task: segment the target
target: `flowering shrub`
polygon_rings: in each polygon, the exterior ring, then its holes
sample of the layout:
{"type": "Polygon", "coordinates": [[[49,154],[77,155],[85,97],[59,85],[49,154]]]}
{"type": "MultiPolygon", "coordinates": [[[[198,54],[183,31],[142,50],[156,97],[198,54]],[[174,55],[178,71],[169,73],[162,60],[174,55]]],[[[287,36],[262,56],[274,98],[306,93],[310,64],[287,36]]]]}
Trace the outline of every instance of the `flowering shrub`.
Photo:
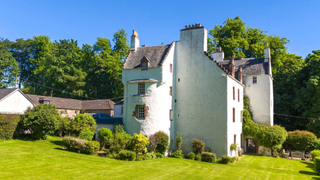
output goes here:
{"type": "Polygon", "coordinates": [[[147,152],[147,147],[146,147],[149,143],[149,141],[147,137],[145,136],[140,132],[139,134],[135,133],[134,134],[130,142],[131,147],[129,148],[132,148],[136,153],[138,155],[142,154],[147,152]]]}

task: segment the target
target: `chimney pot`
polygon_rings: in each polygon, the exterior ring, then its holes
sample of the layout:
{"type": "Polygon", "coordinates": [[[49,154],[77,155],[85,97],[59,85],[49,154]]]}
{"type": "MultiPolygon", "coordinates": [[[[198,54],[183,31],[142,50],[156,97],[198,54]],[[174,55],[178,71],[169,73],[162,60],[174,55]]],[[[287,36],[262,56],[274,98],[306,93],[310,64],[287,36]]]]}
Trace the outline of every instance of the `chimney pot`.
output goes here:
{"type": "Polygon", "coordinates": [[[133,29],[133,33],[131,37],[131,49],[129,50],[135,50],[139,47],[139,43],[138,32],[134,30],[133,29]]]}
{"type": "Polygon", "coordinates": [[[185,29],[188,29],[188,25],[185,25],[185,29]]]}

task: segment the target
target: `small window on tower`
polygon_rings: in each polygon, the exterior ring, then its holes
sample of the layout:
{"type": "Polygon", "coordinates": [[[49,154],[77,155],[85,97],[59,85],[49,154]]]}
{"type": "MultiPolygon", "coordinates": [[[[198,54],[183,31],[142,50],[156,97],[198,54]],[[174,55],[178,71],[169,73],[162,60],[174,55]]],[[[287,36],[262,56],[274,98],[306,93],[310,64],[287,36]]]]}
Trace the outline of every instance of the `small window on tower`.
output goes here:
{"type": "Polygon", "coordinates": [[[138,86],[138,94],[140,95],[144,95],[145,93],[145,83],[139,83],[138,86]]]}
{"type": "Polygon", "coordinates": [[[172,64],[170,64],[170,71],[172,74],[172,68],[173,68],[172,64]]]}
{"type": "Polygon", "coordinates": [[[138,119],[145,119],[145,107],[143,106],[139,106],[138,109],[138,119]]]}
{"type": "Polygon", "coordinates": [[[253,76],[253,84],[257,84],[257,76],[253,76]]]}

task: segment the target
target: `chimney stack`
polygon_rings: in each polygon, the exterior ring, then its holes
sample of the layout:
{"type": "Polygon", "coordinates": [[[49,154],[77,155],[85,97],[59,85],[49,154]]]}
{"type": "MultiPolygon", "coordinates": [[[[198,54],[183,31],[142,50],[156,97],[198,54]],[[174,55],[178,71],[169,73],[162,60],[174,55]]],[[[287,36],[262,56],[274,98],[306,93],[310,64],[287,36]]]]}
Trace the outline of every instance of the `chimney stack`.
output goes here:
{"type": "Polygon", "coordinates": [[[235,79],[235,74],[234,61],[234,57],[233,57],[230,63],[230,70],[233,78],[234,77],[235,79]]]}
{"type": "Polygon", "coordinates": [[[138,32],[134,30],[133,31],[133,35],[131,37],[131,49],[129,50],[135,50],[139,47],[139,43],[138,32]]]}
{"type": "Polygon", "coordinates": [[[242,84],[242,67],[240,67],[239,70],[238,77],[239,75],[238,79],[242,84]]]}
{"type": "Polygon", "coordinates": [[[265,48],[264,51],[264,62],[269,62],[269,60],[271,60],[270,48],[265,48]]]}
{"type": "Polygon", "coordinates": [[[217,48],[213,55],[214,59],[218,62],[222,62],[224,58],[224,52],[223,52],[221,47],[217,47],[217,48]]]}

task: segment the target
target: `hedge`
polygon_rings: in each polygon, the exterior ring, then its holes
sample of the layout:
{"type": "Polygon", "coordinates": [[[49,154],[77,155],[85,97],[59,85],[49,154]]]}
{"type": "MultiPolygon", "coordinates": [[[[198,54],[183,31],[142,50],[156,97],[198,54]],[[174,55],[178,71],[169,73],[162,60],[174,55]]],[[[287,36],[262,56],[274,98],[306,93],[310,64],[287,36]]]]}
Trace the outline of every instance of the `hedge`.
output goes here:
{"type": "Polygon", "coordinates": [[[216,155],[213,153],[207,152],[203,152],[201,155],[201,161],[208,162],[215,162],[216,160],[216,155]]]}
{"type": "Polygon", "coordinates": [[[316,157],[314,161],[316,171],[319,176],[320,173],[320,157],[316,157]]]}
{"type": "Polygon", "coordinates": [[[312,160],[314,161],[316,157],[320,157],[320,150],[314,150],[312,151],[311,152],[312,160]]]}
{"type": "Polygon", "coordinates": [[[91,154],[96,153],[100,148],[100,143],[97,141],[89,141],[82,139],[77,138],[69,136],[65,136],[63,139],[63,143],[67,150],[76,152],[80,153],[91,154]]]}
{"type": "Polygon", "coordinates": [[[134,161],[136,157],[136,153],[132,151],[127,150],[124,150],[120,151],[119,155],[119,159],[122,160],[134,161]]]}
{"type": "Polygon", "coordinates": [[[21,116],[18,114],[0,114],[0,140],[7,140],[12,139],[16,131],[18,123],[19,123],[20,119],[21,116]]]}
{"type": "Polygon", "coordinates": [[[314,143],[317,139],[317,138],[312,132],[306,131],[294,130],[296,131],[292,131],[288,132],[288,136],[286,140],[283,145],[285,149],[296,150],[301,150],[310,151],[314,149],[315,149],[315,143],[314,143]]]}

